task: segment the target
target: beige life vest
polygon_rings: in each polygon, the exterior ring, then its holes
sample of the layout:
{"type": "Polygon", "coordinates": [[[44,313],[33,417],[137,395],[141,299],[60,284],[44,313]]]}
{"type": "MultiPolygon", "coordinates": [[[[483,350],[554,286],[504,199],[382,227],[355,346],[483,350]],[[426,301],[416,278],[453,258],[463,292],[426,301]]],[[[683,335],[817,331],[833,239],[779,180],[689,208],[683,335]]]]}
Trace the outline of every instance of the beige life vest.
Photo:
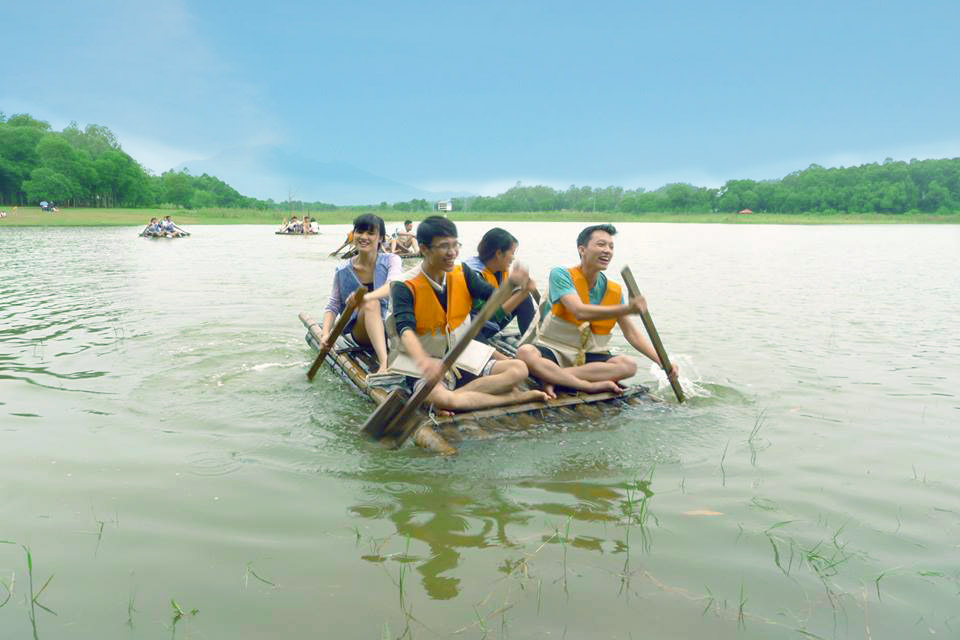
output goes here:
{"type": "MultiPolygon", "coordinates": [[[[586,353],[609,353],[607,346],[617,318],[613,317],[598,320],[579,322],[566,308],[561,301],[557,301],[546,316],[538,329],[536,344],[549,348],[556,356],[561,367],[579,366],[584,363],[586,353]]],[[[589,304],[589,287],[585,277],[579,267],[572,267],[568,269],[578,296],[583,303],[589,304]]],[[[606,288],[600,306],[615,306],[621,302],[621,287],[607,278],[606,288]]]]}

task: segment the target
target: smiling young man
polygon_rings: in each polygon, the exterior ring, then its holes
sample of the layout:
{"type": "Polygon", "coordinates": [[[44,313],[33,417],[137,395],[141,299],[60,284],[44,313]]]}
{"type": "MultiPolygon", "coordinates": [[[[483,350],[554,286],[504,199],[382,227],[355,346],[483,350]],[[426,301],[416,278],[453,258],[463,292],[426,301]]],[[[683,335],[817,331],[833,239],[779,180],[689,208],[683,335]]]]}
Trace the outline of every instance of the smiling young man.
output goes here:
{"type": "Polygon", "coordinates": [[[579,235],[576,241],[581,263],[571,268],[555,267],[550,273],[548,294],[551,310],[541,325],[535,343],[521,346],[516,356],[527,364],[530,374],[543,382],[545,391],[553,397],[555,384],[591,393],[622,390],[616,382],[631,377],[636,373],[637,365],[633,358],[625,355],[611,355],[607,347],[613,326],[618,324],[627,340],[633,347],[659,365],[659,360],[652,345],[637,329],[629,317],[645,309],[645,301],[640,297],[624,303],[620,285],[607,279],[604,273],[613,257],[615,229],[611,224],[587,226],[579,235]]]}
{"type": "MultiPolygon", "coordinates": [[[[465,333],[470,321],[470,313],[474,300],[488,300],[496,290],[468,266],[456,264],[460,248],[456,226],[448,219],[432,215],[418,225],[417,238],[423,258],[419,272],[408,280],[392,283],[393,320],[398,338],[391,361],[391,370],[416,378],[435,379],[441,371],[441,358],[465,333]],[[413,370],[406,365],[412,361],[413,370]]],[[[519,391],[516,386],[526,379],[528,372],[525,364],[517,359],[497,360],[492,359],[492,348],[477,342],[454,365],[457,375],[456,382],[437,385],[427,399],[437,408],[449,410],[471,410],[546,399],[547,395],[539,391],[519,391]]],[[[508,278],[518,286],[525,286],[529,275],[523,267],[514,267],[508,278]]]]}

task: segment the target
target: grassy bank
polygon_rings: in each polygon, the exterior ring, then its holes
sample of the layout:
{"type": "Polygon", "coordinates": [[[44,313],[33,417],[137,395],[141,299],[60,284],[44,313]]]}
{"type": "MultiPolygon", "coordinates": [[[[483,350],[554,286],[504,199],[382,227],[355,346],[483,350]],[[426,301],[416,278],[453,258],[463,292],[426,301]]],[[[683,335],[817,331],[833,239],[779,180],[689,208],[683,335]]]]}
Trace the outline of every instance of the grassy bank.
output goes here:
{"type": "MultiPolygon", "coordinates": [[[[598,222],[655,222],[678,223],[755,224],[887,224],[891,223],[926,224],[960,224],[960,213],[944,214],[768,214],[758,213],[743,215],[724,213],[651,213],[633,214],[614,212],[595,212],[555,211],[544,212],[489,213],[485,212],[453,212],[449,217],[456,221],[491,221],[598,222]]],[[[150,218],[170,214],[179,225],[224,224],[252,224],[279,225],[285,213],[250,209],[210,209],[174,211],[166,209],[118,209],[92,208],[65,209],[58,213],[46,213],[35,207],[22,207],[10,214],[10,208],[1,207],[9,216],[0,219],[0,226],[144,226],[150,218]]],[[[362,210],[337,210],[310,214],[322,224],[347,224],[362,210]]],[[[424,212],[412,213],[373,210],[389,222],[401,221],[407,218],[418,220],[427,216],[424,212]]]]}

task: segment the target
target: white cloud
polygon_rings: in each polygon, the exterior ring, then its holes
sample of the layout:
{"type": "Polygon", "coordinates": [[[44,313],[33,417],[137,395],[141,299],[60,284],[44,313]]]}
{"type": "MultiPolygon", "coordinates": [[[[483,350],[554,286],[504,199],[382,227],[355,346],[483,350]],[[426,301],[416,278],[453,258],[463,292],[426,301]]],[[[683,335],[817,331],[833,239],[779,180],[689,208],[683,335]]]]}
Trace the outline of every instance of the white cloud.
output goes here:
{"type": "Polygon", "coordinates": [[[209,154],[196,150],[179,147],[149,138],[122,131],[114,131],[124,151],[146,168],[156,174],[162,173],[183,163],[206,159],[209,154]]]}
{"type": "Polygon", "coordinates": [[[74,37],[63,39],[54,47],[41,47],[2,89],[27,100],[1,100],[0,106],[7,114],[25,111],[48,121],[58,130],[74,119],[82,127],[91,122],[107,126],[116,133],[125,150],[147,167],[158,172],[222,152],[225,146],[258,145],[283,139],[284,125],[272,114],[269,92],[244,74],[204,31],[203,25],[186,0],[170,0],[160,3],[143,0],[104,0],[102,10],[94,13],[80,5],[63,7],[40,20],[46,32],[71,32],[74,37]]]}

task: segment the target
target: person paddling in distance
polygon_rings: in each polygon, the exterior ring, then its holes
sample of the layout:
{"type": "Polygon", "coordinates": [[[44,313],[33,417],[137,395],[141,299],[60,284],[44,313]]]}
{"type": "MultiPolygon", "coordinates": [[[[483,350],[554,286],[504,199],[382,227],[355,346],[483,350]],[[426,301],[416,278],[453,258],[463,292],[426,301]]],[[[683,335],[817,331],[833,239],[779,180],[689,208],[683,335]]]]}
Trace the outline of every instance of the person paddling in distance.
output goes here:
{"type": "MultiPolygon", "coordinates": [[[[396,350],[391,353],[391,370],[407,375],[411,383],[417,379],[437,380],[443,368],[440,359],[466,333],[474,300],[488,300],[496,290],[468,266],[455,264],[461,247],[455,223],[441,216],[431,216],[420,222],[417,231],[417,238],[423,258],[420,271],[410,279],[392,283],[393,322],[397,335],[396,350]]],[[[493,348],[474,341],[454,366],[456,381],[446,380],[434,387],[427,400],[440,410],[472,410],[548,399],[542,391],[521,391],[516,387],[528,377],[526,364],[516,359],[496,360],[492,358],[493,348]]],[[[529,276],[525,268],[517,264],[509,274],[511,284],[525,288],[529,276]]]]}
{"type": "MultiPolygon", "coordinates": [[[[467,260],[465,263],[493,287],[498,287],[506,277],[515,257],[519,243],[517,239],[505,229],[494,227],[485,233],[477,247],[478,255],[467,260]]],[[[513,317],[517,317],[518,327],[521,335],[525,334],[535,316],[536,310],[532,296],[537,290],[536,284],[531,277],[526,287],[515,292],[491,320],[487,322],[478,339],[484,341],[496,335],[507,326],[513,317]]],[[[479,310],[478,305],[474,305],[473,315],[479,310]]]]}
{"type": "Polygon", "coordinates": [[[390,297],[390,283],[400,278],[402,270],[400,256],[380,252],[381,244],[385,241],[386,229],[383,219],[371,213],[366,213],[355,218],[351,232],[358,250],[357,255],[340,263],[335,273],[332,292],[325,310],[321,335],[323,344],[327,343],[337,315],[342,312],[350,295],[361,285],[367,290],[344,331],[350,334],[358,344],[372,347],[377,357],[378,368],[375,374],[387,373],[387,346],[384,322],[390,297]]]}
{"type": "MultiPolygon", "coordinates": [[[[607,347],[613,326],[619,325],[627,342],[654,362],[660,364],[655,348],[639,331],[629,317],[646,309],[646,302],[641,296],[624,303],[620,285],[609,280],[603,272],[608,268],[613,256],[615,227],[609,224],[588,226],[579,235],[576,241],[581,263],[571,268],[556,267],[551,270],[548,295],[552,308],[540,326],[535,343],[521,346],[516,356],[526,363],[532,376],[542,381],[548,394],[555,397],[554,384],[592,393],[623,390],[616,382],[632,377],[638,366],[632,357],[624,355],[611,355],[607,347]]],[[[677,376],[678,368],[673,364],[670,376],[677,376]]]]}
{"type": "Polygon", "coordinates": [[[413,232],[413,224],[412,220],[405,220],[402,232],[399,228],[394,232],[389,251],[393,253],[403,254],[418,253],[419,251],[416,240],[416,236],[413,232]]]}
{"type": "Polygon", "coordinates": [[[146,227],[142,233],[142,235],[149,236],[155,236],[162,235],[161,225],[156,217],[152,217],[146,227]]]}

